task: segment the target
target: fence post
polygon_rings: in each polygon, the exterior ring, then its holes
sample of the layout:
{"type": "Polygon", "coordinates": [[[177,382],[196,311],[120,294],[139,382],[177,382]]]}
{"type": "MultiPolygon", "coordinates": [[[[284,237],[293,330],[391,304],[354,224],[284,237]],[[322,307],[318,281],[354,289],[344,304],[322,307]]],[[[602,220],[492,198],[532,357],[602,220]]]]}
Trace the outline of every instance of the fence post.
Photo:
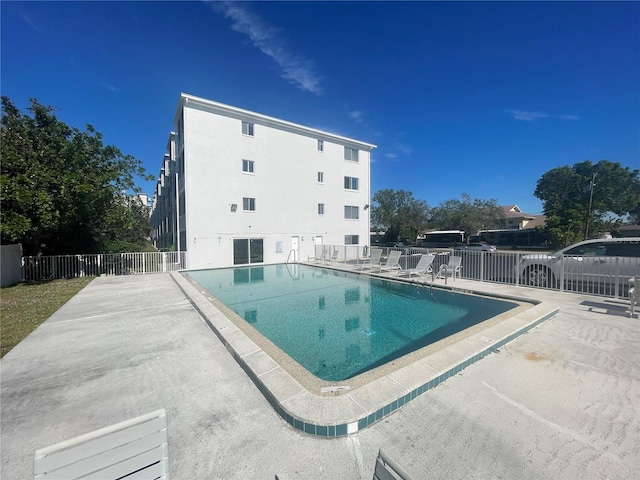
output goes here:
{"type": "Polygon", "coordinates": [[[480,268],[480,282],[483,282],[484,280],[484,274],[485,258],[485,254],[488,255],[488,253],[483,251],[481,251],[480,268]]]}
{"type": "Polygon", "coordinates": [[[565,268],[565,261],[564,263],[565,256],[561,254],[561,258],[560,260],[561,264],[560,273],[560,283],[559,288],[560,292],[564,292],[564,288],[565,268]]]}
{"type": "Polygon", "coordinates": [[[620,282],[620,267],[619,265],[620,257],[615,257],[615,277],[614,294],[614,298],[617,299],[619,298],[620,282]]]}
{"type": "Polygon", "coordinates": [[[163,252],[162,254],[163,272],[164,273],[166,273],[166,252],[163,252]]]}

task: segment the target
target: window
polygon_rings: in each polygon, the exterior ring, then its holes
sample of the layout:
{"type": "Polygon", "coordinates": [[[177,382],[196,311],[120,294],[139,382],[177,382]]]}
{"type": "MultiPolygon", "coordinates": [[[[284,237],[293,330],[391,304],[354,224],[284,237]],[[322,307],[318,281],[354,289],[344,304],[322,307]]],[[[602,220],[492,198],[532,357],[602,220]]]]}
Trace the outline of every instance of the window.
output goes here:
{"type": "Polygon", "coordinates": [[[344,179],[344,188],[350,190],[357,190],[359,189],[358,184],[358,178],[345,176],[344,179]]]}
{"type": "Polygon", "coordinates": [[[347,245],[355,245],[359,244],[359,236],[357,235],[345,235],[345,239],[344,244],[347,245]]]}
{"type": "Polygon", "coordinates": [[[324,150],[324,144],[323,140],[317,140],[317,149],[319,152],[323,152],[324,150]]]}
{"type": "Polygon", "coordinates": [[[324,172],[317,172],[317,179],[318,183],[324,183],[324,172]]]}
{"type": "Polygon", "coordinates": [[[353,289],[349,289],[345,290],[344,296],[345,300],[345,304],[351,304],[356,303],[360,301],[360,290],[359,288],[355,288],[353,289]]]}
{"type": "Polygon", "coordinates": [[[250,198],[244,197],[243,200],[243,210],[246,211],[255,211],[255,198],[250,198]]]}
{"type": "Polygon", "coordinates": [[[577,246],[568,250],[564,252],[565,255],[584,256],[602,256],[606,255],[606,246],[602,243],[592,243],[594,244],[589,244],[577,246]]]}
{"type": "Polygon", "coordinates": [[[359,318],[355,317],[356,318],[352,318],[345,320],[345,331],[348,332],[352,331],[359,330],[360,325],[359,318]]]}
{"type": "Polygon", "coordinates": [[[254,124],[252,123],[244,122],[243,120],[242,125],[242,134],[245,135],[250,136],[254,136],[254,124]]]}
{"type": "Polygon", "coordinates": [[[249,323],[256,323],[257,321],[257,309],[252,309],[248,310],[244,310],[244,319],[249,323]]]}
{"type": "Polygon", "coordinates": [[[233,239],[233,245],[234,265],[241,264],[246,264],[263,263],[263,239],[233,239]]]}
{"type": "Polygon", "coordinates": [[[243,158],[242,163],[242,171],[248,173],[254,173],[254,161],[248,160],[244,160],[243,158]]]}
{"type": "Polygon", "coordinates": [[[347,147],[345,147],[344,150],[344,159],[347,160],[351,161],[358,162],[358,150],[347,147]]]}
{"type": "Polygon", "coordinates": [[[358,219],[359,217],[359,207],[357,206],[345,206],[345,219],[358,219]]]}
{"type": "Polygon", "coordinates": [[[320,215],[324,215],[325,211],[324,210],[324,203],[318,203],[318,214],[320,215]]]}
{"type": "Polygon", "coordinates": [[[640,242],[636,241],[622,241],[618,242],[606,243],[607,248],[606,249],[608,255],[613,256],[636,257],[640,257],[640,242]]]}

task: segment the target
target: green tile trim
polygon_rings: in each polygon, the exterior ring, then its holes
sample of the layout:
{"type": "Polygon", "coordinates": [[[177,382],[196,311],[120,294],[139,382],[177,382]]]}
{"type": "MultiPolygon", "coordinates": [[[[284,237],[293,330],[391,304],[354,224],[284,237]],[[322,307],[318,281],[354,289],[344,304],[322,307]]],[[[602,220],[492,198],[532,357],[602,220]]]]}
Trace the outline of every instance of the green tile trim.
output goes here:
{"type": "MultiPolygon", "coordinates": [[[[500,348],[516,338],[558,314],[560,310],[557,308],[542,317],[480,351],[476,354],[460,362],[444,372],[402,396],[357,420],[358,431],[366,428],[410,402],[427,391],[433,389],[448,378],[455,375],[474,363],[500,348]]],[[[347,436],[348,424],[344,423],[336,425],[317,425],[313,423],[309,423],[295,417],[287,411],[246,362],[233,348],[207,317],[181,285],[173,278],[175,282],[204,320],[207,325],[218,337],[222,343],[236,361],[258,388],[280,417],[288,424],[294,428],[310,435],[331,438],[347,436]]]]}
{"type": "MultiPolygon", "coordinates": [[[[557,314],[557,310],[524,327],[489,346],[480,352],[466,359],[422,385],[375,411],[357,420],[358,430],[366,428],[405,405],[425,392],[434,388],[447,379],[459,373],[469,366],[485,357],[531,329],[557,314]]],[[[309,424],[296,419],[292,422],[288,421],[292,416],[285,411],[286,421],[295,428],[310,434],[329,438],[347,436],[347,424],[322,426],[309,424]]]]}

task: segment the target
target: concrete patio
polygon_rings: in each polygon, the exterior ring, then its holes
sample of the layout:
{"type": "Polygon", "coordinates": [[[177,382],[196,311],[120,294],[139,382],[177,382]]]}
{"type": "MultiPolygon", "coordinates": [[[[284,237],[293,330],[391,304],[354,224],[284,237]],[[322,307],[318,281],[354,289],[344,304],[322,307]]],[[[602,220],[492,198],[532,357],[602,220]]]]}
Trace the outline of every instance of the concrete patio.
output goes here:
{"type": "Polygon", "coordinates": [[[379,447],[416,478],[554,478],[571,479],[600,478],[621,479],[640,478],[640,323],[626,315],[627,301],[457,280],[455,287],[535,298],[560,308],[560,313],[430,390],[372,426],[345,437],[328,439],[311,436],[289,426],[276,412],[208,326],[169,274],[97,278],[0,361],[2,479],[32,478],[33,454],[38,448],[163,407],[168,414],[171,478],[254,479],[304,479],[309,478],[370,479],[379,447]]]}

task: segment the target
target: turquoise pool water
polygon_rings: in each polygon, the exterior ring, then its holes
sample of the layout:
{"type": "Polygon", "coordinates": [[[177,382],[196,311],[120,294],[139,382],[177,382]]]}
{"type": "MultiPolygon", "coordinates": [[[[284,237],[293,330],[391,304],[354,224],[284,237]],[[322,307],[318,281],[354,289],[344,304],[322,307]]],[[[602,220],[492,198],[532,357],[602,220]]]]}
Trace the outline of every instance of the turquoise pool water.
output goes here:
{"type": "Polygon", "coordinates": [[[188,274],[209,292],[246,321],[310,372],[323,380],[334,381],[344,380],[377,367],[516,307],[518,303],[442,290],[305,265],[270,265],[266,266],[192,271],[188,274]]]}

